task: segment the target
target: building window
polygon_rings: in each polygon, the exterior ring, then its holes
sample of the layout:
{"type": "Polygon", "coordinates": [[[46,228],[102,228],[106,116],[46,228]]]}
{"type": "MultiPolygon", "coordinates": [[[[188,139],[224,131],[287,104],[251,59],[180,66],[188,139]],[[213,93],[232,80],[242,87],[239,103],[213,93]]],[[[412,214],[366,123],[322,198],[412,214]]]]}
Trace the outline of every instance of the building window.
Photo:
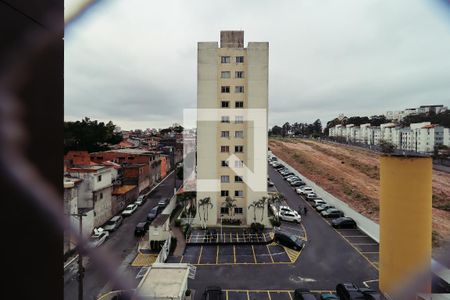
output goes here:
{"type": "Polygon", "coordinates": [[[230,93],[230,86],[221,86],[221,92],[224,93],[230,93]]]}
{"type": "Polygon", "coordinates": [[[243,123],[243,118],[244,120],[243,116],[236,116],[235,119],[235,123],[238,124],[243,123]]]}
{"type": "Polygon", "coordinates": [[[225,175],[221,176],[221,181],[222,183],[226,183],[230,182],[230,179],[228,175],[225,175]]]}
{"type": "Polygon", "coordinates": [[[236,71],[235,74],[235,78],[244,78],[244,72],[242,71],[236,71]]]}
{"type": "Polygon", "coordinates": [[[235,138],[243,138],[244,136],[244,135],[243,131],[235,131],[235,138]]]}
{"type": "Polygon", "coordinates": [[[102,199],[103,199],[103,193],[99,193],[99,198],[102,199]]]}
{"type": "Polygon", "coordinates": [[[231,72],[229,71],[222,71],[221,74],[221,78],[226,78],[224,79],[229,78],[231,77],[231,72]]]}
{"type": "Polygon", "coordinates": [[[229,116],[222,116],[221,119],[221,123],[229,123],[230,121],[229,116]]]}
{"type": "Polygon", "coordinates": [[[102,179],[102,175],[98,175],[97,177],[97,181],[100,182],[102,179]]]}
{"type": "Polygon", "coordinates": [[[227,190],[221,190],[221,195],[222,197],[226,197],[229,196],[229,191],[227,190]]]}
{"type": "Polygon", "coordinates": [[[237,207],[233,208],[235,209],[235,214],[243,214],[243,208],[241,207],[237,207]]]}
{"type": "Polygon", "coordinates": [[[235,146],[235,152],[238,153],[242,153],[243,151],[243,146],[239,145],[240,146],[235,146]]]}
{"type": "Polygon", "coordinates": [[[244,162],[242,160],[238,160],[236,161],[235,162],[235,168],[242,168],[244,166],[244,162]]]}
{"type": "Polygon", "coordinates": [[[235,86],[235,93],[244,93],[244,86],[235,86]]]}
{"type": "Polygon", "coordinates": [[[229,131],[221,131],[221,137],[224,138],[229,138],[229,131]]]}
{"type": "Polygon", "coordinates": [[[236,56],[236,63],[244,63],[244,56],[236,56]]]}
{"type": "Polygon", "coordinates": [[[222,153],[229,152],[229,146],[221,146],[221,151],[222,153]]]}
{"type": "Polygon", "coordinates": [[[225,160],[222,160],[221,162],[221,166],[224,167],[228,167],[229,166],[229,162],[225,160]]]}
{"type": "Polygon", "coordinates": [[[229,212],[229,208],[227,207],[221,207],[220,212],[222,214],[228,214],[229,212]]]}
{"type": "Polygon", "coordinates": [[[235,108],[243,108],[244,106],[244,102],[242,101],[236,101],[235,104],[235,108]]]}
{"type": "Polygon", "coordinates": [[[230,63],[230,56],[221,56],[221,63],[230,63]]]}
{"type": "Polygon", "coordinates": [[[243,182],[243,180],[242,176],[235,176],[235,182],[243,182]]]}
{"type": "Polygon", "coordinates": [[[229,106],[229,101],[221,101],[221,107],[224,108],[228,108],[229,106]]]}
{"type": "Polygon", "coordinates": [[[243,197],[244,195],[242,190],[235,190],[235,194],[234,192],[235,197],[243,197]]]}

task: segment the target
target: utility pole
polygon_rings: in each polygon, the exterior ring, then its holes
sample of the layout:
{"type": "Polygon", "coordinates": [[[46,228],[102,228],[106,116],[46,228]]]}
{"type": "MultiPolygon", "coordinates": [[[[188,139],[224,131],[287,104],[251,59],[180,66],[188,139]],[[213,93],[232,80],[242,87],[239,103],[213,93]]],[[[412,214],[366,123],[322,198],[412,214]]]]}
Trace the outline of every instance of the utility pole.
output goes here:
{"type": "MultiPolygon", "coordinates": [[[[83,282],[84,274],[83,259],[82,252],[80,248],[80,243],[78,243],[78,300],[83,300],[83,282]]],[[[84,213],[78,213],[76,214],[70,214],[71,216],[75,216],[79,218],[79,235],[81,239],[82,237],[82,217],[87,215],[84,213]]]]}

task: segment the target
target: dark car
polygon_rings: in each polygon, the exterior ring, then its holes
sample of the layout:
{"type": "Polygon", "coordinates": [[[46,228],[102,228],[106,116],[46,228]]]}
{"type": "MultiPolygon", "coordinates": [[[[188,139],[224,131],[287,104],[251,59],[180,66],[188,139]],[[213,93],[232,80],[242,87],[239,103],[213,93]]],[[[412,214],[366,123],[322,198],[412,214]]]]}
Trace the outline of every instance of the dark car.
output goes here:
{"type": "Polygon", "coordinates": [[[294,294],[294,300],[316,300],[316,299],[315,295],[310,292],[310,290],[301,288],[297,288],[299,289],[295,289],[294,294]]]}
{"type": "Polygon", "coordinates": [[[147,217],[147,221],[151,223],[156,217],[158,215],[159,211],[159,207],[157,206],[155,206],[155,208],[154,206],[148,214],[147,217]]]}
{"type": "Polygon", "coordinates": [[[223,300],[224,298],[224,294],[220,286],[209,286],[204,290],[202,299],[207,300],[223,300]]]}
{"type": "Polygon", "coordinates": [[[381,298],[379,293],[376,291],[372,289],[368,288],[361,288],[357,286],[353,283],[341,283],[336,286],[336,292],[339,298],[343,300],[378,300],[381,298]]]}
{"type": "Polygon", "coordinates": [[[280,163],[276,165],[275,164],[274,168],[279,169],[286,167],[282,164],[280,163]]]}
{"type": "Polygon", "coordinates": [[[298,251],[304,248],[305,242],[297,236],[284,232],[285,231],[276,230],[275,233],[274,237],[274,241],[277,242],[282,245],[287,247],[298,251]]]}
{"type": "Polygon", "coordinates": [[[135,236],[143,236],[146,232],[148,230],[149,224],[148,222],[141,222],[136,225],[135,230],[134,232],[135,236]]]}
{"type": "Polygon", "coordinates": [[[337,218],[345,216],[343,212],[339,210],[334,208],[331,208],[321,212],[321,215],[325,218],[337,218]]]}
{"type": "Polygon", "coordinates": [[[302,186],[306,185],[306,183],[302,181],[293,181],[295,182],[291,182],[291,186],[296,187],[302,186]]]}
{"type": "Polygon", "coordinates": [[[357,224],[356,223],[352,218],[348,217],[342,217],[334,219],[331,221],[331,225],[335,228],[357,228],[357,224]]]}

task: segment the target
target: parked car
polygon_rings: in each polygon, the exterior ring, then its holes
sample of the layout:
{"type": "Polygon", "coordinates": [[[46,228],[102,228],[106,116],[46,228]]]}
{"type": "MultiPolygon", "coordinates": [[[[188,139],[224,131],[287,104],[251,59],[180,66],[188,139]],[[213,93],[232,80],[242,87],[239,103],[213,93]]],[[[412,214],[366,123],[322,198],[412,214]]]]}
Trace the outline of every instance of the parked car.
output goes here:
{"type": "Polygon", "coordinates": [[[135,230],[134,232],[135,236],[143,236],[145,234],[149,227],[149,222],[141,222],[136,225],[135,230]]]}
{"type": "Polygon", "coordinates": [[[297,236],[290,234],[280,230],[275,230],[274,239],[274,241],[282,245],[287,247],[298,251],[304,248],[305,242],[297,236]]]}
{"type": "Polygon", "coordinates": [[[276,163],[278,164],[275,164],[274,168],[278,169],[286,167],[282,164],[280,163],[276,163]]]}
{"type": "Polygon", "coordinates": [[[298,176],[294,175],[295,176],[291,176],[285,179],[289,182],[296,181],[302,181],[298,176]]]}
{"type": "Polygon", "coordinates": [[[122,213],[122,217],[123,215],[124,217],[132,215],[136,210],[138,206],[135,204],[131,204],[127,206],[122,213]]]}
{"type": "Polygon", "coordinates": [[[330,208],[335,208],[335,206],[328,204],[321,204],[323,205],[319,205],[314,208],[319,212],[323,211],[330,208]]]}
{"type": "Polygon", "coordinates": [[[278,214],[282,212],[294,212],[294,210],[290,208],[291,207],[285,205],[281,205],[280,207],[279,205],[278,214]]]}
{"type": "Polygon", "coordinates": [[[146,199],[144,195],[140,195],[134,203],[139,206],[141,206],[144,202],[145,204],[146,199]]]}
{"type": "Polygon", "coordinates": [[[288,176],[293,175],[294,175],[294,173],[290,171],[285,171],[287,172],[280,173],[284,178],[285,180],[288,176]]]}
{"type": "Polygon", "coordinates": [[[334,219],[331,221],[331,225],[335,228],[357,228],[357,224],[356,223],[352,218],[348,217],[342,217],[334,219]]]}
{"type": "Polygon", "coordinates": [[[305,197],[307,199],[316,199],[318,196],[316,193],[312,192],[308,193],[307,193],[305,197]]]}
{"type": "Polygon", "coordinates": [[[310,290],[301,288],[297,288],[299,289],[295,289],[294,294],[294,300],[316,300],[316,299],[315,295],[310,292],[310,290]]]}
{"type": "Polygon", "coordinates": [[[207,300],[223,300],[224,298],[224,294],[220,286],[209,286],[204,290],[202,299],[207,300]]]}
{"type": "Polygon", "coordinates": [[[338,296],[341,300],[354,300],[358,299],[371,300],[377,300],[381,299],[381,298],[380,294],[376,291],[372,289],[368,288],[361,288],[356,285],[353,283],[341,283],[336,285],[336,292],[338,296]]]}
{"type": "Polygon", "coordinates": [[[290,183],[292,185],[290,186],[297,187],[298,187],[306,185],[307,184],[302,181],[295,181],[290,183]]]}
{"type": "Polygon", "coordinates": [[[320,295],[320,300],[339,300],[339,298],[336,294],[330,293],[323,293],[321,294],[320,295]]]}
{"type": "Polygon", "coordinates": [[[308,186],[304,186],[304,187],[297,189],[296,192],[301,195],[306,195],[308,193],[313,192],[313,189],[312,188],[308,186]]]}
{"type": "Polygon", "coordinates": [[[284,221],[295,222],[300,223],[301,221],[301,217],[297,212],[293,211],[289,212],[285,212],[281,211],[279,214],[279,218],[284,221]]]}
{"type": "Polygon", "coordinates": [[[147,220],[148,222],[152,222],[155,219],[159,212],[158,207],[159,206],[156,206],[152,208],[150,212],[149,212],[147,216],[147,220]]]}
{"type": "Polygon", "coordinates": [[[274,183],[272,181],[268,180],[267,183],[269,187],[270,187],[274,186],[274,183]]]}
{"type": "Polygon", "coordinates": [[[314,199],[311,205],[315,208],[317,206],[322,205],[327,203],[323,200],[321,199],[320,199],[314,199]]]}
{"type": "Polygon", "coordinates": [[[283,178],[287,180],[293,177],[297,177],[297,176],[293,174],[289,174],[291,175],[287,175],[287,176],[283,178]]]}
{"type": "Polygon", "coordinates": [[[94,233],[89,239],[88,243],[88,247],[94,248],[99,246],[105,242],[109,235],[109,232],[101,228],[97,228],[99,229],[94,229],[94,233]]]}
{"type": "Polygon", "coordinates": [[[343,215],[345,214],[341,211],[335,208],[331,208],[326,210],[325,210],[321,212],[321,215],[326,218],[337,218],[345,216],[343,215]]]}
{"type": "Polygon", "coordinates": [[[170,199],[168,198],[164,198],[162,199],[158,202],[158,206],[161,208],[165,208],[168,204],[170,199]]]}
{"type": "Polygon", "coordinates": [[[119,215],[117,216],[115,216],[108,221],[107,221],[103,227],[104,230],[111,232],[112,232],[118,229],[122,223],[123,219],[123,217],[119,215]]]}
{"type": "Polygon", "coordinates": [[[313,199],[305,199],[310,202],[311,202],[314,207],[314,204],[317,199],[318,200],[324,202],[318,205],[321,205],[326,202],[320,197],[317,197],[313,199]]]}

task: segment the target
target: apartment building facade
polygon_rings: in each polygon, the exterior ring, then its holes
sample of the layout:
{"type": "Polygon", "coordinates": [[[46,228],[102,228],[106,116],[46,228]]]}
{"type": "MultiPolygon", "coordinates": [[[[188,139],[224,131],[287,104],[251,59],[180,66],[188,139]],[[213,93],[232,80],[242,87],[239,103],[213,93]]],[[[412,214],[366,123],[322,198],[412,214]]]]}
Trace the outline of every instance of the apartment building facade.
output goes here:
{"type": "Polygon", "coordinates": [[[197,202],[207,197],[211,199],[211,206],[197,208],[196,224],[203,224],[207,226],[214,226],[220,224],[225,219],[239,220],[240,225],[247,226],[256,221],[268,225],[267,207],[255,213],[253,204],[263,196],[267,196],[267,133],[268,81],[268,54],[269,46],[268,42],[248,42],[247,48],[244,47],[244,31],[220,31],[220,45],[216,42],[198,42],[198,67],[197,106],[199,115],[205,109],[213,109],[217,111],[216,115],[217,119],[213,121],[207,121],[197,120],[197,202]],[[246,112],[252,109],[264,109],[264,125],[254,125],[258,123],[247,119],[246,112]],[[264,190],[259,189],[253,190],[248,183],[250,178],[264,184],[264,190]],[[227,207],[226,202],[227,197],[235,198],[234,207],[227,207]],[[211,187],[203,186],[200,181],[217,182],[211,187]],[[260,168],[258,174],[252,173],[256,165],[260,168]],[[256,144],[254,138],[258,133],[260,142],[256,144]],[[255,148],[265,150],[257,152],[255,148]],[[205,215],[204,209],[208,210],[205,215]]]}
{"type": "Polygon", "coordinates": [[[379,126],[370,126],[370,124],[363,124],[360,126],[353,126],[353,124],[348,124],[345,126],[337,125],[329,129],[329,137],[340,137],[348,142],[357,142],[372,145],[379,145],[381,141],[386,141],[394,144],[397,149],[425,153],[431,153],[438,147],[442,145],[446,146],[450,146],[449,128],[447,128],[427,122],[411,123],[409,127],[400,127],[394,123],[386,123],[379,126]]]}

